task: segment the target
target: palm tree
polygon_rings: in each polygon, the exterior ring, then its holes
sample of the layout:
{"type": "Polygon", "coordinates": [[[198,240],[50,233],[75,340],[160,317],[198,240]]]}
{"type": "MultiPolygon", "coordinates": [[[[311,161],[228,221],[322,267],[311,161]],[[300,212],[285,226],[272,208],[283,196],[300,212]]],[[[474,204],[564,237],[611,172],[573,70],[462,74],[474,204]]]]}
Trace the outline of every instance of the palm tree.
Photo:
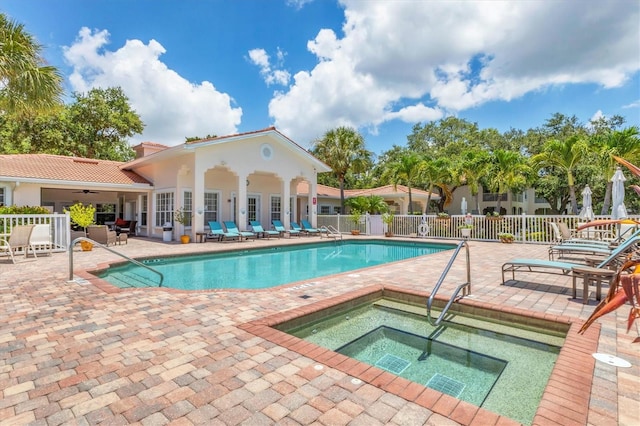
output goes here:
{"type": "Polygon", "coordinates": [[[608,214],[610,208],[612,188],[612,184],[611,179],[616,168],[617,164],[614,157],[622,157],[634,163],[640,158],[640,133],[638,127],[633,126],[622,130],[608,133],[597,141],[600,145],[600,153],[603,158],[605,177],[606,175],[606,189],[604,201],[601,212],[602,216],[608,214]]]}
{"type": "Polygon", "coordinates": [[[574,214],[578,214],[577,202],[575,190],[575,180],[573,174],[577,166],[583,159],[587,152],[587,146],[585,141],[579,135],[573,135],[561,140],[553,139],[548,141],[544,144],[542,152],[536,155],[531,158],[532,163],[537,166],[548,167],[556,167],[566,173],[570,194],[571,209],[574,214]]]}
{"type": "Polygon", "coordinates": [[[425,209],[425,213],[428,213],[429,206],[434,187],[438,187],[441,193],[444,197],[440,200],[443,207],[449,204],[452,198],[452,194],[448,187],[447,183],[451,176],[452,172],[452,163],[448,157],[441,157],[436,159],[431,159],[425,158],[420,171],[420,179],[428,189],[429,194],[427,200],[427,205],[425,209]]]}
{"type": "Polygon", "coordinates": [[[25,30],[23,25],[11,20],[4,14],[0,13],[0,111],[13,112],[24,112],[49,108],[61,102],[62,90],[62,76],[55,67],[44,65],[46,61],[41,57],[42,46],[35,41],[34,37],[25,30]]]}
{"type": "Polygon", "coordinates": [[[475,209],[474,210],[479,211],[479,197],[478,197],[480,182],[486,175],[490,166],[490,156],[488,152],[481,149],[471,149],[462,153],[459,174],[460,172],[460,182],[468,185],[471,194],[474,198],[475,209]]]}
{"type": "Polygon", "coordinates": [[[384,180],[390,180],[393,185],[395,190],[398,184],[403,184],[407,186],[409,199],[409,214],[413,213],[412,190],[419,178],[421,170],[425,165],[422,157],[413,152],[404,152],[398,160],[390,164],[388,169],[386,169],[381,178],[384,180]]]}
{"type": "Polygon", "coordinates": [[[493,158],[487,180],[488,186],[491,190],[498,193],[497,207],[497,211],[501,212],[501,194],[510,191],[524,190],[528,182],[531,170],[520,153],[514,151],[500,150],[500,149],[493,152],[493,158]]]}
{"type": "Polygon", "coordinates": [[[355,129],[347,127],[338,127],[338,128],[327,131],[323,137],[316,142],[313,152],[316,156],[330,166],[338,179],[340,188],[341,204],[341,213],[345,214],[344,184],[345,177],[349,171],[360,173],[364,172],[371,164],[372,153],[365,148],[365,143],[364,139],[355,129]]]}

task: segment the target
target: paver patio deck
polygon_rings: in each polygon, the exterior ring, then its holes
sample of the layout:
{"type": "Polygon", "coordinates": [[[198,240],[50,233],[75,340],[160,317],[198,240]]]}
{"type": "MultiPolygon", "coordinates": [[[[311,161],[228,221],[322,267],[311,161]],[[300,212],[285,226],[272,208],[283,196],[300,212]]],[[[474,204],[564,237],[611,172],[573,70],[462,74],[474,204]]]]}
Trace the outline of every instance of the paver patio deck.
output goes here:
{"type": "MultiPolygon", "coordinates": [[[[300,308],[371,285],[393,286],[411,291],[429,292],[451,255],[443,253],[319,279],[266,290],[189,292],[155,289],[113,291],[93,280],[68,283],[68,255],[64,252],[12,264],[5,258],[0,258],[0,397],[0,424],[57,425],[61,424],[224,425],[305,424],[328,425],[415,425],[496,424],[505,420],[467,404],[458,406],[453,398],[442,398],[428,410],[429,392],[381,377],[375,383],[353,383],[349,374],[325,364],[320,370],[316,360],[248,332],[244,324],[291,309],[300,308]],[[403,386],[402,397],[382,389],[403,386]]],[[[554,275],[517,275],[522,281],[500,286],[500,265],[513,257],[546,257],[546,245],[503,244],[471,241],[472,301],[585,320],[596,306],[593,300],[587,305],[571,298],[570,277],[554,275]]],[[[633,367],[624,369],[596,362],[586,417],[589,425],[640,425],[640,344],[631,344],[638,333],[637,324],[626,334],[627,307],[598,321],[601,326],[597,350],[631,361],[633,367]]],[[[253,240],[237,243],[177,244],[135,237],[115,249],[129,256],[154,256],[316,241],[317,237],[290,239],[253,240]]],[[[89,277],[80,272],[119,258],[103,249],[74,253],[76,276],[89,277]]],[[[555,383],[553,389],[565,402],[572,389],[588,389],[577,365],[575,375],[555,383]]],[[[449,293],[464,277],[464,262],[460,258],[440,291],[449,293]]],[[[543,425],[554,420],[554,407],[541,407],[539,412],[546,410],[543,425]]]]}

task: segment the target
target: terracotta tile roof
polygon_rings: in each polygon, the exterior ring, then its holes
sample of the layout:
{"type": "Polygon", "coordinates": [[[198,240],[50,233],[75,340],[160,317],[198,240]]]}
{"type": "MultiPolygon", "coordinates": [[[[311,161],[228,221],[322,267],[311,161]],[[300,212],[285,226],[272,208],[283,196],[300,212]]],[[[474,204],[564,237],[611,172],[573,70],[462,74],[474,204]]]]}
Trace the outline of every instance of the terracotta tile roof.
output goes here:
{"type": "Polygon", "coordinates": [[[150,182],[132,171],[124,170],[120,168],[125,163],[116,161],[98,160],[47,154],[20,154],[16,155],[0,155],[0,176],[16,178],[61,181],[88,182],[112,184],[151,184],[150,182]]]}
{"type": "MultiPolygon", "coordinates": [[[[345,190],[345,198],[354,197],[362,195],[364,196],[377,195],[389,197],[397,196],[400,194],[408,194],[408,187],[401,185],[399,185],[394,189],[393,185],[388,185],[369,189],[355,189],[345,190]]],[[[340,197],[340,192],[339,188],[335,188],[319,184],[317,186],[317,194],[319,197],[338,198],[340,197]]],[[[309,190],[309,186],[307,181],[303,181],[298,184],[297,188],[298,194],[308,194],[309,190]]],[[[429,192],[414,188],[411,188],[412,196],[428,197],[429,192]]],[[[433,193],[431,197],[432,201],[441,199],[437,193],[433,193]]]]}

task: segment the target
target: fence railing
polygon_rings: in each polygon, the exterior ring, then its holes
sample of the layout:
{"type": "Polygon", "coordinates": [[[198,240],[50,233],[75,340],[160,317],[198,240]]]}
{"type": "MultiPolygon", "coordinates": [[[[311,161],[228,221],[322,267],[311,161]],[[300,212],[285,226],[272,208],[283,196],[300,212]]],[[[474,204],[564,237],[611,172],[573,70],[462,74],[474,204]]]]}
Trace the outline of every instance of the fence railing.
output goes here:
{"type": "MultiPolygon", "coordinates": [[[[61,214],[59,213],[51,214],[22,214],[0,215],[0,238],[10,238],[11,230],[14,226],[27,225],[35,225],[46,224],[50,225],[50,233],[51,251],[64,252],[70,243],[70,218],[68,213],[61,214]]],[[[49,248],[43,244],[34,246],[36,252],[48,251],[49,248]]]]}
{"type": "MultiPolygon", "coordinates": [[[[407,237],[420,237],[454,239],[463,239],[462,231],[460,227],[468,223],[472,226],[470,235],[467,239],[486,241],[500,241],[499,234],[506,233],[512,234],[516,242],[549,244],[556,242],[557,238],[549,222],[565,222],[570,229],[574,230],[585,221],[577,216],[549,215],[506,215],[498,217],[489,217],[481,215],[476,215],[469,218],[462,215],[454,215],[444,218],[433,215],[395,215],[389,229],[393,235],[407,237]]],[[[368,215],[363,215],[360,225],[353,223],[349,215],[318,215],[318,226],[332,226],[342,233],[349,233],[355,229],[359,229],[361,233],[372,235],[383,235],[379,232],[373,232],[370,223],[379,219],[368,215]]],[[[583,232],[580,237],[587,238],[614,239],[619,233],[619,227],[615,225],[610,225],[591,228],[583,232]]],[[[628,218],[640,221],[640,216],[635,215],[628,218]]],[[[608,216],[599,216],[595,219],[608,219],[608,216]]]]}

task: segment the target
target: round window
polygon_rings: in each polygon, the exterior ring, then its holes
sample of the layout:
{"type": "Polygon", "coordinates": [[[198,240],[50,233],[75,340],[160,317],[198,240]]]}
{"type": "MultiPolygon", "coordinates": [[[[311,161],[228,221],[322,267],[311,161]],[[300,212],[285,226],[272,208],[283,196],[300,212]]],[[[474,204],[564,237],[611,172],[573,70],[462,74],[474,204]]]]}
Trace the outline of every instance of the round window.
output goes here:
{"type": "Polygon", "coordinates": [[[268,144],[262,144],[260,148],[261,157],[265,160],[269,160],[273,157],[273,152],[272,147],[268,144]]]}

